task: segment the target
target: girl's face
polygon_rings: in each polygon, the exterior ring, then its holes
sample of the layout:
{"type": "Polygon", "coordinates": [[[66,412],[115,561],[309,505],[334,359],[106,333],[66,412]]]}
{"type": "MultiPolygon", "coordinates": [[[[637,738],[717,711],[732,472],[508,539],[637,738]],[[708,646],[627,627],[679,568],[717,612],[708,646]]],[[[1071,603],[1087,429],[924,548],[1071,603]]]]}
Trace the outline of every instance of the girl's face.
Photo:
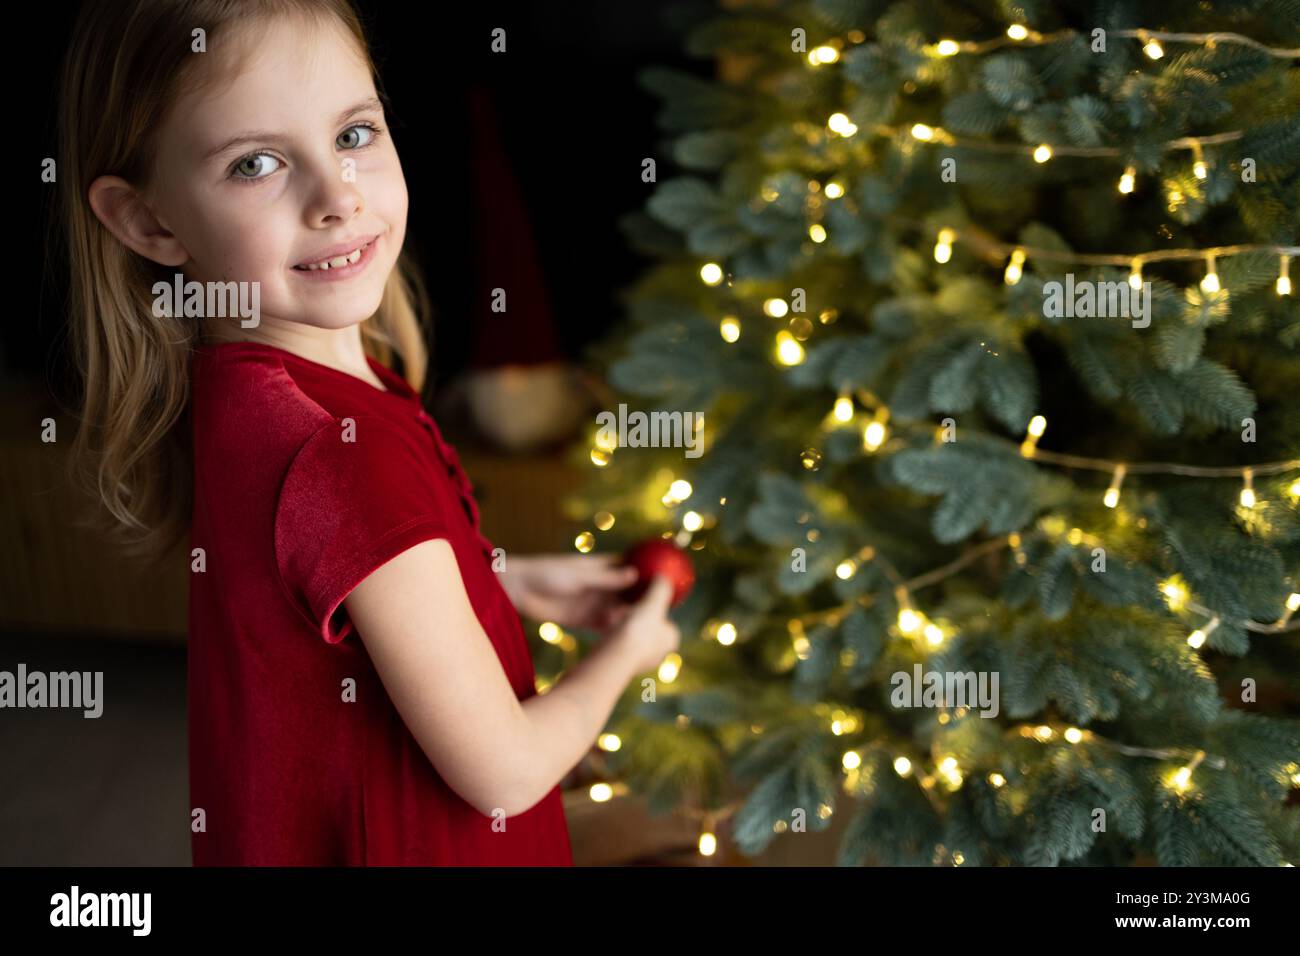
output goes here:
{"type": "Polygon", "coordinates": [[[280,17],[241,31],[227,41],[249,44],[240,74],[181,98],[160,130],[154,178],[146,195],[160,225],[172,233],[189,258],[182,267],[189,280],[260,282],[261,320],[336,329],[354,325],[375,313],[403,243],[408,199],[403,174],[370,73],[352,38],[341,25],[315,25],[280,17]],[[331,259],[331,269],[306,268],[331,259]]]}

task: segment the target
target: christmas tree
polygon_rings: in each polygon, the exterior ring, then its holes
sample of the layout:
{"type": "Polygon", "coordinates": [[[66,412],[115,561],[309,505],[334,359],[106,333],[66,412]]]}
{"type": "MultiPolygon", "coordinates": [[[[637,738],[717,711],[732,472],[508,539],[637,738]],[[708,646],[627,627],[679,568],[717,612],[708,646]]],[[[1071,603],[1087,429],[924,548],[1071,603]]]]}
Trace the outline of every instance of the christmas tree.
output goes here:
{"type": "Polygon", "coordinates": [[[634,244],[657,260],[628,294],[626,333],[598,347],[618,404],[647,412],[702,412],[702,455],[670,447],[624,447],[592,437],[592,482],[572,500],[580,550],[611,550],[662,533],[690,548],[700,583],[677,614],[684,646],[622,704],[611,727],[623,745],[605,758],[607,772],[664,810],[683,807],[701,817],[703,853],[724,826],[742,850],[757,853],[779,834],[823,829],[847,813],[839,862],[896,865],[1283,865],[1300,857],[1300,720],[1300,319],[1288,270],[1300,218],[1300,3],[1290,0],[1063,2],[1059,0],[812,0],[676,10],[690,54],[717,62],[694,74],[654,67],[642,79],[662,101],[663,149],[642,164],[648,202],[625,222],[634,244]]]}

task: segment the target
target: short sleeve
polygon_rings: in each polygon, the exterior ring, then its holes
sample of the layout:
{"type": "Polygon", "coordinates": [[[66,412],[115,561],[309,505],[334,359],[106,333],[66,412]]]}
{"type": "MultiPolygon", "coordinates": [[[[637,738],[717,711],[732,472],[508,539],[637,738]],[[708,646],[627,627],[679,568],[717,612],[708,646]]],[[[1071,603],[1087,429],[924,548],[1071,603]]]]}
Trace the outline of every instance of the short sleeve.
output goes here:
{"type": "Polygon", "coordinates": [[[435,488],[437,477],[415,441],[386,419],[358,415],[350,437],[339,420],[321,427],[301,447],[288,467],[276,505],[274,536],[277,568],[289,597],[328,644],[338,643],[354,629],[341,604],[349,593],[373,571],[423,540],[451,537],[435,488]]]}

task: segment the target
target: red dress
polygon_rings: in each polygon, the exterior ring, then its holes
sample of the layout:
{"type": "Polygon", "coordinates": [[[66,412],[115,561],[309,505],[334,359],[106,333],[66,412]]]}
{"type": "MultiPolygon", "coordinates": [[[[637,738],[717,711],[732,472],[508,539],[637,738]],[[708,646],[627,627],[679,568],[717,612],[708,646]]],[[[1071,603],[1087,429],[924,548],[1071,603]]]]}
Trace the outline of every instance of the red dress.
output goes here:
{"type": "Polygon", "coordinates": [[[519,700],[535,695],[533,667],[520,620],[490,565],[491,544],[482,534],[470,484],[419,397],[401,377],[373,359],[368,362],[389,390],[276,347],[254,343],[229,343],[197,347],[192,364],[194,495],[190,547],[203,550],[201,571],[192,565],[189,616],[188,693],[191,830],[195,865],[573,865],[559,785],[528,811],[494,824],[444,783],[394,708],[341,602],[370,572],[421,541],[445,537],[453,548],[468,597],[519,700]]]}

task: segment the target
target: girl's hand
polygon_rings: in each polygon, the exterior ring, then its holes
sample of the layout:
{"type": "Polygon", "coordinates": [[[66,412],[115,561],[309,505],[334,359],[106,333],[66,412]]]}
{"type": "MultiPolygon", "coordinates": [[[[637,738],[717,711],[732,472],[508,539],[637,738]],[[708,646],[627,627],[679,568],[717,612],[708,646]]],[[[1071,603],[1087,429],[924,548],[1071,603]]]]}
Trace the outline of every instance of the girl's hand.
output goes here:
{"type": "Polygon", "coordinates": [[[620,566],[618,555],[578,555],[552,554],[508,558],[507,570],[500,575],[504,589],[521,615],[538,621],[552,621],[562,627],[608,632],[620,624],[634,606],[618,598],[618,593],[636,582],[638,575],[636,568],[620,566]]]}

